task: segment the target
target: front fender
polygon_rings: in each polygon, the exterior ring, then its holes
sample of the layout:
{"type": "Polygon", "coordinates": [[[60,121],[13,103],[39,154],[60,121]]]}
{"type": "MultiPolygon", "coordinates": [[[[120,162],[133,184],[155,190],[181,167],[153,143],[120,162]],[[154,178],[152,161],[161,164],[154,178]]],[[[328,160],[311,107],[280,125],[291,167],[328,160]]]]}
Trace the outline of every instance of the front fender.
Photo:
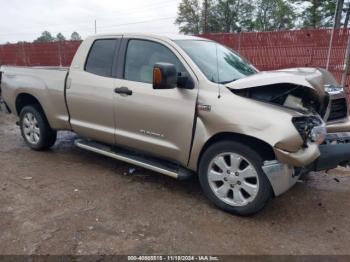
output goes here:
{"type": "Polygon", "coordinates": [[[288,152],[295,153],[299,151],[303,145],[303,141],[292,122],[292,117],[302,115],[292,110],[238,96],[233,94],[229,91],[224,91],[220,98],[209,97],[216,94],[204,91],[200,95],[199,104],[206,104],[211,100],[211,111],[198,111],[196,128],[192,150],[189,163],[189,168],[196,170],[201,152],[206,143],[214,136],[221,133],[229,133],[240,134],[258,139],[268,144],[273,148],[277,148],[288,152]]]}

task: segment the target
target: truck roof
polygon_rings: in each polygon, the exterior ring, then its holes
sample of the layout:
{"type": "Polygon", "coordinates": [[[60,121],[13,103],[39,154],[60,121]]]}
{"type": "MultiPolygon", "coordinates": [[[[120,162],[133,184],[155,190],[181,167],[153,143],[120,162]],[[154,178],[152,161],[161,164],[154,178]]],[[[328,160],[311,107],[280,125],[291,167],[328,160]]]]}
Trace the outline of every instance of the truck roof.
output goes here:
{"type": "Polygon", "coordinates": [[[174,40],[172,41],[181,40],[201,40],[212,41],[210,40],[194,36],[185,35],[177,34],[161,34],[141,33],[111,33],[109,34],[98,34],[90,36],[89,38],[99,38],[104,37],[102,38],[109,37],[121,36],[130,37],[153,37],[158,39],[169,40],[174,40]]]}

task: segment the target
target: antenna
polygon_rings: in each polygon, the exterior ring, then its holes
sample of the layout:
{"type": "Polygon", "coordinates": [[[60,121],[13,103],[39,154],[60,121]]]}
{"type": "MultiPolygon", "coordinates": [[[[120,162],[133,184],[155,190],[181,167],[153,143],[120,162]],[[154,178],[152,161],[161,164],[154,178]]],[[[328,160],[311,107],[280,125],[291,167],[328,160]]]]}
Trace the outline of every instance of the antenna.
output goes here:
{"type": "Polygon", "coordinates": [[[95,34],[97,34],[97,20],[95,20],[94,23],[95,30],[95,34]]]}
{"type": "Polygon", "coordinates": [[[219,81],[220,77],[219,68],[218,51],[218,45],[219,44],[215,43],[216,51],[216,61],[217,73],[217,77],[218,93],[218,97],[220,100],[221,96],[221,90],[219,81]]]}

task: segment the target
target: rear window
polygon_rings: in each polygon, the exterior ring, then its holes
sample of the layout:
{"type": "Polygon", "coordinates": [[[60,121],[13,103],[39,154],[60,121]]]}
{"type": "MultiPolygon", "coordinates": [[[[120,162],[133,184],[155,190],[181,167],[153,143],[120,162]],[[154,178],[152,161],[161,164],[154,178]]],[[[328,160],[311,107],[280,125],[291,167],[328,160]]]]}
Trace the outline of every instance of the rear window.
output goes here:
{"type": "Polygon", "coordinates": [[[117,45],[117,39],[102,39],[100,40],[96,40],[90,50],[85,67],[85,71],[94,74],[101,76],[110,77],[112,76],[112,71],[113,63],[115,56],[115,52],[117,45]]]}

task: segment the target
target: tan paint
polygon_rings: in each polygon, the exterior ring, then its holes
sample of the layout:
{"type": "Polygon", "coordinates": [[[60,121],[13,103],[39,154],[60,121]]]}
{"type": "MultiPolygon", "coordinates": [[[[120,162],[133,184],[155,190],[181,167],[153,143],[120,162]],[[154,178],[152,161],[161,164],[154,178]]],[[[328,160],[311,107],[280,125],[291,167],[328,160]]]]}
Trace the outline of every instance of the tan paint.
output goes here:
{"type": "MultiPolygon", "coordinates": [[[[307,165],[319,155],[318,146],[312,143],[307,149],[302,149],[302,140],[291,121],[292,117],[302,114],[279,106],[256,101],[233,94],[229,89],[241,89],[278,83],[290,83],[309,87],[321,100],[325,94],[324,85],[336,83],[333,77],[325,70],[308,68],[290,69],[259,73],[224,86],[211,83],[187,55],[173,40],[180,39],[199,39],[194,37],[180,36],[158,36],[146,34],[123,34],[124,37],[146,39],[158,42],[169,48],[183,63],[195,82],[195,89],[191,90],[176,89],[168,90],[155,90],[148,84],[96,76],[84,71],[84,66],[87,55],[94,40],[104,38],[117,38],[123,35],[108,35],[88,37],[81,45],[74,58],[70,70],[67,93],[67,100],[73,130],[79,135],[102,142],[121,145],[177,162],[193,170],[197,169],[200,153],[203,147],[210,138],[221,133],[237,133],[256,138],[270,145],[274,150],[278,160],[290,165],[299,166],[307,165]],[[114,88],[125,86],[135,92],[130,97],[114,94],[114,88]],[[209,108],[211,110],[199,110],[196,120],[194,119],[197,101],[202,109],[209,108]],[[196,124],[192,150],[191,141],[194,121],[196,124]]],[[[31,94],[39,100],[52,127],[58,130],[70,129],[69,117],[64,100],[64,86],[67,69],[0,67],[4,73],[2,83],[3,97],[14,113],[16,97],[21,93],[31,94]]],[[[348,122],[329,126],[329,131],[350,131],[348,122]]]]}
{"type": "Polygon", "coordinates": [[[16,111],[16,99],[21,94],[29,94],[36,98],[42,106],[49,122],[52,128],[58,130],[62,130],[71,129],[68,120],[68,114],[64,98],[64,90],[65,78],[67,73],[67,69],[61,68],[40,68],[18,67],[12,67],[2,66],[1,71],[5,72],[2,79],[2,96],[13,113],[17,114],[21,113],[16,111]]]}

